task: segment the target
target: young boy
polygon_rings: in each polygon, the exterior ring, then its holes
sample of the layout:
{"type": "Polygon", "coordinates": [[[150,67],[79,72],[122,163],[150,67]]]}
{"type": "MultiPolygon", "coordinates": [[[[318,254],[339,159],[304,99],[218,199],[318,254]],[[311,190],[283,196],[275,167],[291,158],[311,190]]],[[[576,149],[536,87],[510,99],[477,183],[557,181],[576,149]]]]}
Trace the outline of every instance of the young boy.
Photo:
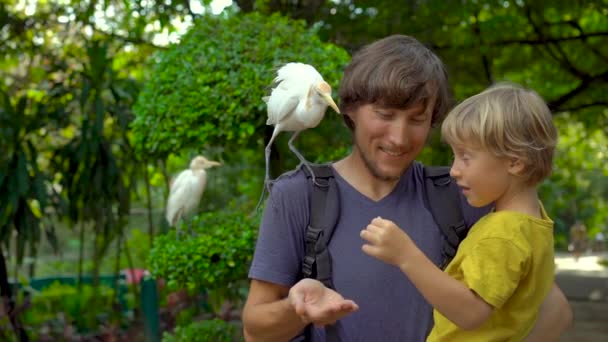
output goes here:
{"type": "Polygon", "coordinates": [[[537,193],[537,185],[550,174],[557,135],[549,109],[537,93],[511,84],[498,84],[466,100],[451,111],[442,125],[442,138],[451,145],[455,157],[450,173],[461,189],[469,204],[476,207],[494,204],[494,210],[482,218],[473,226],[444,273],[423,254],[404,231],[388,220],[376,218],[361,232],[361,236],[367,243],[362,248],[365,253],[400,268],[434,308],[434,327],[426,341],[523,341],[532,330],[541,304],[551,288],[554,278],[553,223],[544,210],[537,193]]]}

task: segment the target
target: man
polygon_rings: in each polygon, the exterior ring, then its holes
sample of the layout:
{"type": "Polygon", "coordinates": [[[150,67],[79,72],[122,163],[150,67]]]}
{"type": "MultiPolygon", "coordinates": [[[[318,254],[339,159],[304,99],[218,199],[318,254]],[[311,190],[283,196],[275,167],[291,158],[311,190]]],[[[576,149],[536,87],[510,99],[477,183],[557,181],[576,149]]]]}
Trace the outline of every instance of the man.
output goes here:
{"type": "MultiPolygon", "coordinates": [[[[353,133],[353,149],[348,156],[332,165],[340,197],[340,216],[329,245],[332,261],[334,291],[311,279],[300,280],[300,269],[305,250],[305,229],[309,222],[310,182],[301,170],[282,176],[273,187],[265,208],[253,262],[250,270],[251,286],[243,314],[244,332],[248,341],[286,341],[302,335],[303,329],[310,323],[321,327],[338,321],[337,332],[342,341],[424,341],[432,325],[432,308],[403,274],[396,268],[368,256],[361,251],[362,241],[358,234],[372,218],[380,216],[391,220],[403,228],[425,254],[437,265],[442,261],[442,236],[423,200],[424,184],[422,165],[414,161],[425,145],[431,126],[438,122],[448,109],[450,101],[446,74],[443,64],[435,54],[411,37],[397,35],[385,38],[366,47],[356,54],[346,69],[340,87],[340,108],[346,123],[353,133]]],[[[560,335],[559,326],[567,327],[571,319],[570,310],[561,292],[555,287],[543,306],[531,340],[538,334],[560,335]]],[[[464,219],[469,227],[488,210],[475,210],[462,201],[464,219]]],[[[310,335],[311,341],[325,341],[324,329],[315,328],[310,335]]]]}

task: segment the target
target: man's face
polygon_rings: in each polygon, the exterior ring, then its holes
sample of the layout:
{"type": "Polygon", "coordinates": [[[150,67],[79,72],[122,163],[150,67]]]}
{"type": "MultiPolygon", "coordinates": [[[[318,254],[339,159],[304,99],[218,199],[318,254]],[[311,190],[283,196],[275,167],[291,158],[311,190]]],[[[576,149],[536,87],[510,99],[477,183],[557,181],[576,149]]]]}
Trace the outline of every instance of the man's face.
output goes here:
{"type": "Polygon", "coordinates": [[[363,105],[348,114],[354,123],[354,146],[367,168],[374,177],[384,180],[397,180],[405,171],[419,154],[424,146],[431,127],[432,109],[432,103],[426,109],[423,103],[406,109],[392,109],[371,104],[363,105]]]}

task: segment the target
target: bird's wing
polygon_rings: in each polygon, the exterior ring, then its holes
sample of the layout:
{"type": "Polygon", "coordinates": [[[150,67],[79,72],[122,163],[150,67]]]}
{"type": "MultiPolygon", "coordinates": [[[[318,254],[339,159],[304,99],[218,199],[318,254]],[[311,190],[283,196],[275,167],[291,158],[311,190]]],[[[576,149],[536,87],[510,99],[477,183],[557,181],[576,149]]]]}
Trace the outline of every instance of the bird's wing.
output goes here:
{"type": "Polygon", "coordinates": [[[171,194],[176,191],[180,188],[184,186],[184,185],[189,182],[187,180],[192,177],[192,171],[190,170],[185,170],[181,172],[180,172],[176,178],[173,181],[170,186],[170,194],[171,194]]]}
{"type": "Polygon", "coordinates": [[[272,91],[271,94],[265,101],[268,107],[268,116],[267,125],[275,125],[289,117],[301,101],[305,101],[307,97],[312,85],[323,80],[321,76],[313,66],[301,63],[288,63],[277,71],[277,76],[273,81],[276,86],[272,91]]]}
{"type": "Polygon", "coordinates": [[[289,94],[281,92],[277,93],[277,88],[273,93],[267,103],[268,107],[268,114],[267,125],[275,125],[289,116],[294,111],[298,104],[300,100],[300,96],[292,96],[288,97],[289,94]]]}
{"type": "Polygon", "coordinates": [[[180,173],[171,186],[170,193],[167,203],[166,210],[166,218],[170,225],[175,225],[182,216],[188,215],[197,207],[206,182],[206,177],[205,172],[198,176],[194,174],[191,170],[185,170],[180,173]]]}

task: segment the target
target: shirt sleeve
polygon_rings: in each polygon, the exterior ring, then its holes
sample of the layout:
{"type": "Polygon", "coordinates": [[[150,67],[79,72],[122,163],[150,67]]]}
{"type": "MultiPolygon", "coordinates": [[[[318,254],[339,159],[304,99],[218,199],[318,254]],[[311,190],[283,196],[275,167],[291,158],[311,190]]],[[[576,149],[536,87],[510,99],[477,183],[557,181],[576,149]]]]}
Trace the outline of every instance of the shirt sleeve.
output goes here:
{"type": "Polygon", "coordinates": [[[264,209],[253,259],[249,273],[249,278],[260,280],[289,287],[293,285],[299,278],[301,264],[304,253],[304,233],[309,214],[308,195],[305,176],[296,174],[288,177],[280,178],[272,187],[264,209]]]}
{"type": "Polygon", "coordinates": [[[521,280],[527,273],[530,257],[530,253],[517,246],[507,239],[501,238],[488,238],[479,241],[463,260],[461,266],[465,283],[471,290],[475,291],[478,295],[495,308],[501,308],[510,297],[518,286],[521,280]]]}

